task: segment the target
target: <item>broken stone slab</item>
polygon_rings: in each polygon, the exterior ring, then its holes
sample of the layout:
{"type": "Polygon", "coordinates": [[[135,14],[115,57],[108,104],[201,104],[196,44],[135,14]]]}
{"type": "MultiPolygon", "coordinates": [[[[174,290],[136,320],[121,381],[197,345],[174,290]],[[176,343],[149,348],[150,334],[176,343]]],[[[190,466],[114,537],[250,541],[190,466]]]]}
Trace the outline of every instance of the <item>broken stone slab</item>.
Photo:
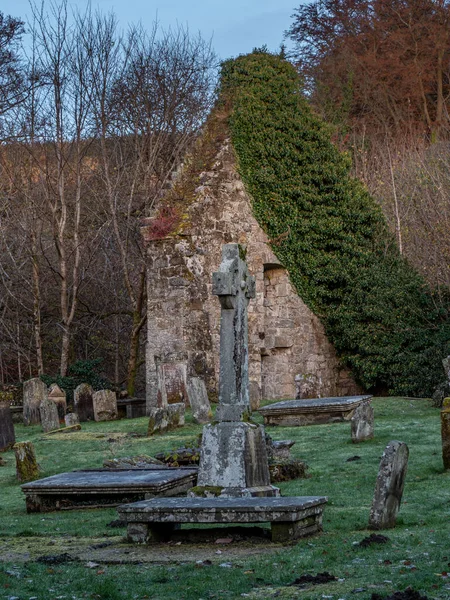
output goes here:
{"type": "Polygon", "coordinates": [[[171,469],[166,466],[158,470],[154,469],[129,469],[125,470],[95,469],[75,471],[52,476],[22,486],[22,490],[26,497],[27,512],[46,512],[56,510],[96,507],[110,507],[126,502],[134,502],[157,496],[169,496],[184,493],[195,484],[197,473],[195,469],[171,469]]]}
{"type": "Polygon", "coordinates": [[[49,398],[44,398],[41,403],[40,408],[40,418],[42,429],[44,433],[58,429],[60,425],[60,421],[57,404],[49,398]]]}
{"type": "Polygon", "coordinates": [[[147,436],[151,436],[155,433],[161,433],[184,425],[185,421],[185,407],[184,403],[178,403],[169,405],[163,408],[151,408],[149,415],[149,423],[147,432],[147,436]]]}
{"type": "Polygon", "coordinates": [[[164,465],[164,463],[150,456],[144,455],[139,455],[139,456],[108,459],[103,462],[103,467],[110,469],[140,469],[159,468],[164,465]]]}
{"type": "Polygon", "coordinates": [[[28,442],[17,442],[13,448],[15,453],[16,465],[16,477],[21,482],[29,482],[38,479],[40,476],[40,469],[36,459],[34,447],[32,443],[27,441],[28,442]]]}
{"type": "Polygon", "coordinates": [[[290,458],[292,459],[285,459],[281,461],[274,461],[269,463],[270,478],[272,483],[277,483],[300,478],[308,478],[311,476],[307,474],[308,466],[305,462],[300,460],[290,458]]]}
{"type": "Polygon", "coordinates": [[[289,400],[275,403],[259,409],[258,412],[264,416],[264,425],[295,426],[302,426],[346,421],[350,420],[353,415],[356,408],[362,403],[371,399],[372,395],[364,395],[360,396],[334,397],[297,400],[289,400]]]}
{"type": "Polygon", "coordinates": [[[86,383],[81,383],[74,391],[74,412],[78,414],[80,422],[86,422],[84,421],[94,420],[93,394],[94,392],[92,386],[86,383]]]}
{"type": "Polygon", "coordinates": [[[69,413],[65,415],[64,420],[66,427],[71,427],[74,425],[78,425],[79,423],[79,418],[77,413],[69,413]]]}
{"type": "Polygon", "coordinates": [[[192,377],[188,381],[187,388],[190,407],[191,405],[193,419],[195,423],[202,424],[209,423],[212,419],[213,415],[207,393],[206,385],[201,378],[192,377]]]}
{"type": "Polygon", "coordinates": [[[272,441],[272,457],[274,461],[286,460],[290,460],[290,451],[292,447],[296,442],[291,440],[282,440],[278,441],[272,441]]]}
{"type": "Polygon", "coordinates": [[[63,434],[75,432],[81,430],[81,426],[80,424],[76,424],[71,426],[56,429],[46,432],[47,437],[48,436],[56,434],[63,434]]]}
{"type": "Polygon", "coordinates": [[[0,401],[0,452],[6,451],[13,447],[15,440],[15,433],[9,401],[2,400],[4,401],[0,401]]]}
{"type": "Polygon", "coordinates": [[[64,421],[64,417],[66,413],[67,407],[66,392],[61,389],[56,382],[50,385],[48,392],[48,398],[54,402],[57,407],[59,419],[62,423],[64,421]]]}
{"type": "Polygon", "coordinates": [[[351,418],[351,436],[353,444],[368,440],[373,439],[374,433],[374,410],[369,400],[361,403],[355,410],[353,415],[351,418]]]}
{"type": "Polygon", "coordinates": [[[32,425],[39,424],[40,420],[40,406],[42,401],[47,397],[48,391],[46,384],[38,378],[34,378],[24,382],[23,387],[23,421],[25,425],[32,425]]]}
{"type": "Polygon", "coordinates": [[[369,520],[369,528],[377,530],[395,527],[397,515],[399,510],[403,492],[406,474],[409,451],[406,443],[398,441],[391,441],[386,447],[381,458],[369,520]]]}
{"type": "Polygon", "coordinates": [[[93,397],[94,416],[94,420],[98,422],[116,420],[118,416],[116,393],[110,390],[102,390],[94,392],[93,397]]]}
{"type": "Polygon", "coordinates": [[[441,418],[441,429],[442,451],[444,469],[446,470],[450,469],[450,398],[445,398],[443,402],[443,409],[440,414],[441,418]]]}
{"type": "Polygon", "coordinates": [[[168,540],[178,524],[187,523],[229,524],[234,523],[246,524],[271,522],[272,542],[284,542],[320,532],[322,528],[322,516],[327,497],[315,497],[298,497],[218,498],[160,498],[119,506],[118,511],[120,518],[127,523],[127,539],[133,543],[148,543],[168,540]]]}

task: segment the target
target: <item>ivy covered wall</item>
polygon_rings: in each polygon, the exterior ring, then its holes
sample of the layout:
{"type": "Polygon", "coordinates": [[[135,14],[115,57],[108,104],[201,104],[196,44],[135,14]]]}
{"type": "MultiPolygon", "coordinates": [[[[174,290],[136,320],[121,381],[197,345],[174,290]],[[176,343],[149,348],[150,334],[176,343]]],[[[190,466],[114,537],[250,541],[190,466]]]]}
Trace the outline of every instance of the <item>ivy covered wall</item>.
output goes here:
{"type": "Polygon", "coordinates": [[[441,359],[450,353],[449,298],[436,298],[425,282],[400,255],[379,208],[360,182],[350,177],[350,158],[339,151],[331,141],[332,130],[313,113],[302,93],[301,82],[293,66],[280,57],[260,51],[223,63],[219,102],[229,114],[229,127],[241,177],[252,198],[254,215],[273,242],[272,247],[281,262],[287,269],[299,295],[321,319],[331,343],[365,389],[402,395],[429,396],[444,377],[441,359]]]}

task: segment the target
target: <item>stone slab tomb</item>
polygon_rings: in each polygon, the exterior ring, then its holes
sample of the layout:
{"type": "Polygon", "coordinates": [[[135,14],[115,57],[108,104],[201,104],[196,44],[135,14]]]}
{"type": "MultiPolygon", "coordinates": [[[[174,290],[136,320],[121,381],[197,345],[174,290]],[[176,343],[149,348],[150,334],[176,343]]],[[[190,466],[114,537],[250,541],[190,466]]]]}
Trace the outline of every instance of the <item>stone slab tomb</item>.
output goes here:
{"type": "Polygon", "coordinates": [[[409,452],[408,447],[404,442],[396,441],[391,441],[386,447],[381,458],[372,505],[369,520],[369,528],[377,530],[395,527],[397,515],[400,507],[404,486],[409,452]]]}
{"type": "Polygon", "coordinates": [[[78,386],[74,391],[74,412],[78,414],[80,422],[85,422],[90,420],[94,420],[93,394],[94,392],[91,385],[84,383],[78,386]]]}
{"type": "Polygon", "coordinates": [[[39,424],[40,420],[40,406],[42,401],[47,397],[48,389],[45,383],[38,378],[34,378],[24,382],[23,387],[23,421],[25,425],[32,425],[39,424]]]}
{"type": "Polygon", "coordinates": [[[62,422],[64,422],[64,418],[67,410],[67,404],[66,393],[55,383],[50,385],[48,392],[48,398],[52,400],[57,407],[59,419],[62,422]]]}
{"type": "Polygon", "coordinates": [[[374,435],[374,411],[370,401],[365,401],[357,406],[351,419],[351,437],[353,443],[357,443],[372,439],[374,435]]]}
{"type": "Polygon", "coordinates": [[[160,467],[159,469],[116,469],[112,470],[106,469],[76,471],[52,476],[21,486],[26,498],[27,512],[45,512],[57,510],[115,506],[124,502],[133,502],[157,496],[170,496],[184,493],[195,484],[197,473],[196,469],[160,467]]]}
{"type": "Polygon", "coordinates": [[[14,445],[15,441],[15,433],[9,401],[0,401],[0,452],[8,450],[14,445]]]}
{"type": "Polygon", "coordinates": [[[116,420],[118,416],[116,393],[110,390],[101,390],[93,393],[93,400],[94,418],[96,422],[116,420]]]}
{"type": "Polygon", "coordinates": [[[373,397],[370,395],[354,396],[289,400],[280,402],[269,405],[259,409],[258,412],[264,416],[264,425],[295,426],[300,426],[338,422],[350,420],[358,406],[368,401],[373,397]]]}
{"type": "Polygon", "coordinates": [[[279,498],[260,497],[244,498],[173,498],[157,499],[120,506],[118,510],[120,518],[127,523],[127,540],[134,543],[143,543],[165,541],[169,540],[174,531],[183,523],[230,524],[236,523],[245,524],[263,523],[270,522],[272,542],[283,542],[318,533],[322,527],[322,512],[328,498],[322,497],[293,497],[279,498]]]}
{"type": "Polygon", "coordinates": [[[43,399],[40,406],[40,417],[42,429],[44,433],[56,430],[60,427],[60,418],[57,404],[52,400],[48,397],[43,399]]]}
{"type": "Polygon", "coordinates": [[[218,296],[221,304],[219,402],[216,413],[217,423],[205,425],[203,429],[197,485],[189,493],[189,498],[150,500],[119,507],[119,515],[128,523],[128,541],[141,543],[168,538],[178,523],[240,523],[271,522],[273,541],[283,541],[318,532],[321,528],[322,512],[327,499],[323,497],[302,497],[280,498],[278,488],[271,486],[264,427],[249,421],[251,411],[249,395],[248,350],[248,322],[247,309],[249,300],[255,296],[255,279],[250,275],[246,264],[242,258],[244,251],[238,244],[228,244],[223,247],[222,260],[218,272],[213,274],[213,294],[218,296]]]}

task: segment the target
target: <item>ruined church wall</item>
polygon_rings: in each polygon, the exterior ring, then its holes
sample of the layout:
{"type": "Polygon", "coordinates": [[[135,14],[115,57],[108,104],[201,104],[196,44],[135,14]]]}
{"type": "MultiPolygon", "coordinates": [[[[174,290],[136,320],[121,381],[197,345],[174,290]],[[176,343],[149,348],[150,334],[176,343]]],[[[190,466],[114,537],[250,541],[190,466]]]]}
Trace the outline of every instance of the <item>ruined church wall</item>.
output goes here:
{"type": "Polygon", "coordinates": [[[211,280],[221,261],[222,244],[236,242],[246,246],[249,271],[256,278],[256,298],[249,303],[249,363],[250,393],[253,404],[258,405],[260,398],[295,398],[295,375],[311,376],[314,383],[310,391],[313,396],[349,395],[360,391],[347,371],[342,368],[319,320],[299,298],[290,282],[287,271],[280,264],[268,243],[268,238],[253,216],[250,200],[238,175],[232,148],[227,142],[222,148],[211,171],[201,174],[195,200],[190,206],[182,233],[148,243],[148,333],[147,356],[147,407],[156,405],[156,361],[172,354],[187,364],[188,376],[201,376],[205,381],[212,397],[218,390],[220,304],[211,291],[211,280]]]}

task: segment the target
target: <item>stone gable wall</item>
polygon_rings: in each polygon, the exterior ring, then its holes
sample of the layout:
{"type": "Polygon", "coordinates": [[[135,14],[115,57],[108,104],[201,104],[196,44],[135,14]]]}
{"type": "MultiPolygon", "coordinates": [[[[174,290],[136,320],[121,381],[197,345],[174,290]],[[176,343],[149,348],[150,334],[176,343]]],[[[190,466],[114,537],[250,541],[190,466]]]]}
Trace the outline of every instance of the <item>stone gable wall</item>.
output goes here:
{"type": "Polygon", "coordinates": [[[211,294],[211,280],[221,261],[221,248],[224,243],[236,242],[246,246],[249,271],[256,279],[256,298],[249,304],[249,368],[251,401],[257,407],[261,398],[295,398],[295,375],[300,374],[314,377],[313,396],[351,395],[360,391],[347,371],[342,368],[319,320],[299,298],[290,282],[288,275],[269,246],[267,237],[252,214],[251,203],[237,172],[234,155],[230,143],[226,142],[222,147],[212,170],[200,176],[201,185],[196,189],[196,199],[190,206],[182,233],[148,243],[148,333],[147,356],[147,407],[157,406],[156,375],[156,361],[186,361],[188,377],[197,376],[203,378],[213,399],[218,389],[220,305],[217,298],[211,294]]]}

